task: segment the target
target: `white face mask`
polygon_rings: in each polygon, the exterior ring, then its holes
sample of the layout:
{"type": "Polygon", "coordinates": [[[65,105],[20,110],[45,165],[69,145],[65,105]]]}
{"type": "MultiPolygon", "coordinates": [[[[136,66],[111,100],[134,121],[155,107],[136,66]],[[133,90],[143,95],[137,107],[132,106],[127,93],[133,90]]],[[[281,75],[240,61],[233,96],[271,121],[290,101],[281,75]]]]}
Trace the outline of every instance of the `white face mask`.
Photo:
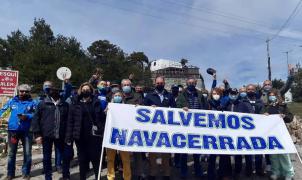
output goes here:
{"type": "Polygon", "coordinates": [[[215,101],[216,99],[216,101],[220,99],[220,95],[214,95],[212,96],[215,101]]]}

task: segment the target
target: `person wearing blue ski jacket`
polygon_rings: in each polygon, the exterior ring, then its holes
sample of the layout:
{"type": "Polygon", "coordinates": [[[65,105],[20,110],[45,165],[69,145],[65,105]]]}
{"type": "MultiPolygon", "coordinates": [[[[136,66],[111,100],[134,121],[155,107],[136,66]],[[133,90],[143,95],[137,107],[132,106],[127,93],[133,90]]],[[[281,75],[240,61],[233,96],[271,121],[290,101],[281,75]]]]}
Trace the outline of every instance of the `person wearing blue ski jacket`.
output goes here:
{"type": "Polygon", "coordinates": [[[23,150],[24,156],[22,170],[23,179],[30,179],[30,174],[32,158],[31,150],[32,148],[32,134],[30,131],[31,122],[36,105],[36,102],[31,98],[30,94],[30,90],[31,90],[30,86],[26,84],[21,84],[23,85],[18,86],[18,95],[9,100],[0,110],[0,118],[5,112],[10,111],[10,117],[8,121],[8,141],[9,151],[8,156],[7,175],[7,179],[12,179],[15,175],[16,153],[17,155],[18,143],[20,139],[23,146],[23,150]]]}

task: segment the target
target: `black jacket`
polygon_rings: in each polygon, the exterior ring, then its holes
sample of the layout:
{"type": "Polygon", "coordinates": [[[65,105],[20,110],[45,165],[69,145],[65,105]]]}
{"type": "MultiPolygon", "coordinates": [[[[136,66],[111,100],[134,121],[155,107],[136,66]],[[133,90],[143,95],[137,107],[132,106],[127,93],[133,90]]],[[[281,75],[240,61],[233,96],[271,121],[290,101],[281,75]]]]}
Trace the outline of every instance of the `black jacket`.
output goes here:
{"type": "MultiPolygon", "coordinates": [[[[78,96],[76,96],[72,99],[72,103],[70,104],[69,111],[67,126],[65,142],[71,142],[74,140],[79,140],[80,138],[82,122],[82,117],[83,110],[81,104],[81,98],[78,96]]],[[[104,131],[105,125],[105,117],[104,113],[101,109],[100,101],[96,97],[92,97],[92,100],[93,112],[91,116],[93,120],[93,124],[103,131],[104,131]]]]}
{"type": "Polygon", "coordinates": [[[283,114],[286,116],[283,119],[285,123],[289,123],[293,121],[293,117],[294,117],[292,113],[289,110],[286,104],[278,104],[272,105],[274,104],[270,104],[265,106],[265,110],[264,111],[269,114],[283,114]]]}
{"type": "Polygon", "coordinates": [[[226,111],[238,112],[245,113],[252,113],[252,109],[250,107],[249,102],[240,100],[237,100],[233,102],[229,101],[229,102],[226,108],[226,111]]]}
{"type": "MultiPolygon", "coordinates": [[[[31,126],[32,131],[36,137],[40,136],[44,137],[55,138],[56,121],[55,116],[56,105],[54,104],[50,98],[50,97],[47,96],[39,103],[33,118],[31,126]]],[[[68,111],[69,107],[68,103],[65,102],[61,100],[57,106],[59,108],[60,116],[60,122],[58,123],[59,137],[60,138],[64,139],[65,137],[66,128],[68,117],[68,111]]]]}
{"type": "Polygon", "coordinates": [[[161,101],[159,96],[155,90],[152,92],[147,94],[147,95],[144,99],[144,105],[146,106],[150,106],[154,105],[160,107],[176,107],[175,99],[173,98],[172,94],[167,91],[164,88],[163,93],[164,98],[162,102],[161,101]]]}
{"type": "Polygon", "coordinates": [[[222,106],[221,99],[217,101],[212,99],[210,99],[208,100],[209,108],[210,110],[223,111],[225,110],[225,106],[222,106]]]}
{"type": "Polygon", "coordinates": [[[264,112],[264,104],[262,100],[257,98],[251,99],[247,98],[247,102],[249,102],[248,105],[249,105],[250,113],[255,114],[263,114],[264,112]]]}

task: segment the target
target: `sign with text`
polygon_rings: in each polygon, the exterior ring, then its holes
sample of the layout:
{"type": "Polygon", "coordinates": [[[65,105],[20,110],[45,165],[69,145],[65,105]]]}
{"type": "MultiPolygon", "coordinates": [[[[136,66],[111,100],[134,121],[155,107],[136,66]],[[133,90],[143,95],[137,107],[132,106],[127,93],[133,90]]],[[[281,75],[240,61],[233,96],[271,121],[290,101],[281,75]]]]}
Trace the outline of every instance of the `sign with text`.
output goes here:
{"type": "Polygon", "coordinates": [[[15,89],[18,85],[18,71],[6,70],[0,70],[0,96],[13,96],[15,91],[15,89]]]}
{"type": "Polygon", "coordinates": [[[199,154],[275,154],[296,153],[296,149],[294,145],[283,120],[280,115],[264,115],[240,113],[224,111],[194,110],[184,111],[183,109],[139,106],[109,103],[103,142],[104,147],[123,151],[138,152],[186,153],[199,154]]]}

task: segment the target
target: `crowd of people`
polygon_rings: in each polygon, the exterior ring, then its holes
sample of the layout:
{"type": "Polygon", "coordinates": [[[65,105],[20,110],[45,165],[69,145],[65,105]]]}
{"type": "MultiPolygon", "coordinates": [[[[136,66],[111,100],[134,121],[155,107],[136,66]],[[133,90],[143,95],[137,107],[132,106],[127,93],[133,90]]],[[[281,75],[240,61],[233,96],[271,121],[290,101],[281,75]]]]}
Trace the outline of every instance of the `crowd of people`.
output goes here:
{"type": "MultiPolygon", "coordinates": [[[[133,74],[127,79],[122,79],[120,84],[103,80],[98,68],[89,81],[84,83],[79,88],[73,87],[66,79],[64,90],[55,87],[51,81],[45,81],[43,85],[43,94],[37,99],[33,99],[30,93],[31,87],[25,83],[18,86],[18,95],[9,100],[1,109],[0,116],[10,110],[10,116],[8,122],[8,143],[9,147],[7,169],[7,180],[15,178],[16,156],[19,141],[22,142],[24,157],[22,169],[23,179],[30,179],[32,159],[32,143],[42,144],[43,152],[43,171],[46,180],[52,179],[52,151],[54,145],[55,153],[55,162],[56,170],[61,173],[64,180],[70,179],[70,163],[74,156],[74,143],[77,149],[80,179],[85,180],[91,163],[96,180],[98,175],[102,146],[102,140],[106,118],[107,106],[109,102],[158,107],[182,108],[185,112],[194,109],[221,111],[227,111],[266,115],[279,113],[286,123],[292,122],[293,115],[289,112],[283,97],[285,93],[290,87],[292,80],[291,75],[282,89],[273,89],[271,81],[265,80],[261,89],[252,83],[238,88],[231,88],[228,81],[224,80],[222,85],[217,88],[216,71],[211,69],[207,72],[213,76],[213,83],[210,90],[197,88],[197,79],[188,77],[185,85],[175,84],[170,87],[165,87],[165,79],[162,75],[155,78],[153,88],[147,88],[132,82],[133,74]]],[[[265,176],[270,172],[270,178],[275,180],[282,176],[288,180],[294,177],[294,169],[288,154],[268,155],[207,155],[193,154],[194,166],[194,175],[198,178],[206,178],[210,180],[221,179],[242,179],[242,174],[247,177],[256,176],[265,176]],[[203,169],[200,161],[207,161],[207,168],[203,169]],[[233,157],[234,165],[230,162],[233,157]],[[241,172],[244,166],[244,173],[241,172]]],[[[107,148],[104,155],[103,167],[108,169],[107,176],[108,180],[114,180],[116,170],[122,166],[122,175],[124,180],[135,179],[139,180],[144,179],[155,180],[159,169],[162,171],[162,178],[166,180],[170,179],[172,165],[178,170],[182,179],[186,179],[188,175],[188,154],[177,154],[161,153],[125,152],[107,148]],[[146,161],[149,165],[148,173],[144,167],[146,161]],[[157,161],[161,157],[161,169],[157,161]]]]}

